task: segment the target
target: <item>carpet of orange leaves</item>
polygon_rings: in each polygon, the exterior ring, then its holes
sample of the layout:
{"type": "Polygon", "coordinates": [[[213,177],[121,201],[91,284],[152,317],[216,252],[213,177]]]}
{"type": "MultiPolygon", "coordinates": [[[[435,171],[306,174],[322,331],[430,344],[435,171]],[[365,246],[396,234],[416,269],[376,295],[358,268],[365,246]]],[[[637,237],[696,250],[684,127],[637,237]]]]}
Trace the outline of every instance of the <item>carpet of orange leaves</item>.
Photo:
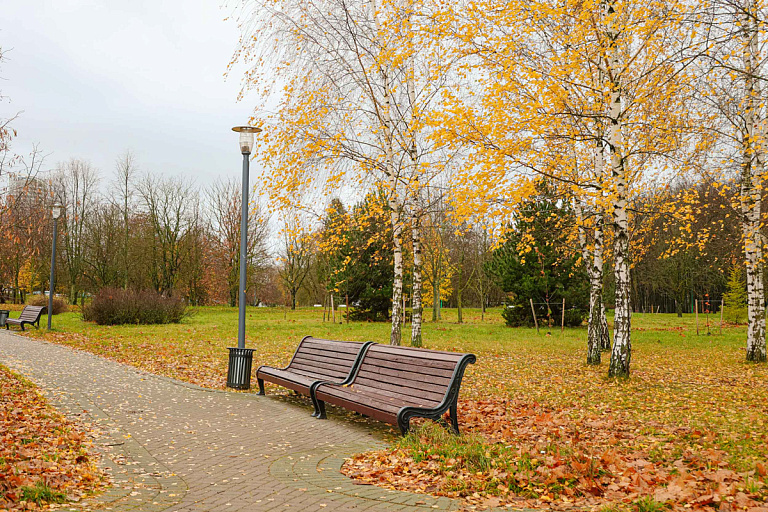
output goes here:
{"type": "Polygon", "coordinates": [[[0,510],[14,511],[21,510],[38,510],[46,506],[46,496],[56,501],[69,502],[79,501],[82,497],[106,486],[106,476],[97,466],[98,457],[93,451],[86,429],[70,422],[50,407],[35,386],[0,366],[0,510]],[[38,504],[30,499],[43,485],[48,492],[38,504]]]}
{"type": "MultiPolygon", "coordinates": [[[[664,425],[641,423],[607,411],[603,414],[575,415],[538,404],[514,400],[460,400],[459,412],[465,433],[477,435],[491,451],[495,446],[506,449],[491,453],[492,466],[484,471],[475,471],[466,461],[446,458],[436,454],[415,453],[405,441],[396,449],[360,454],[346,462],[343,472],[360,482],[396,489],[465,499],[468,506],[508,506],[516,508],[611,510],[642,510],[643,501],[671,510],[702,510],[767,512],[766,466],[759,462],[753,471],[738,472],[733,470],[724,451],[705,446],[711,433],[680,427],[668,431],[664,425]]],[[[434,439],[424,439],[422,447],[436,444],[434,439]]],[[[430,436],[417,430],[413,435],[430,436]]],[[[763,433],[763,443],[768,439],[768,434],[763,433]]]]}

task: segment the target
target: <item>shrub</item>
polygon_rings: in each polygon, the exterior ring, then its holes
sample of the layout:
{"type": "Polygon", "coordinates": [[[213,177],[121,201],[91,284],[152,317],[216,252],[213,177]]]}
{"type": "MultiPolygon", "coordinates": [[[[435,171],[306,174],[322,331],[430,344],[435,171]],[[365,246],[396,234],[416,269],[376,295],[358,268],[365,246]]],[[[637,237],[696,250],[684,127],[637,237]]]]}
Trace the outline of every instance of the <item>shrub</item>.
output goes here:
{"type": "Polygon", "coordinates": [[[734,323],[746,323],[748,318],[746,280],[742,266],[738,265],[734,265],[730,270],[729,277],[727,284],[727,290],[723,298],[725,306],[723,313],[724,318],[727,322],[734,323]]]}
{"type": "MultiPolygon", "coordinates": [[[[68,311],[68,306],[66,302],[62,299],[58,298],[54,296],[53,301],[53,308],[52,314],[57,315],[68,311]]],[[[35,306],[45,306],[47,309],[48,303],[48,297],[44,295],[35,295],[30,298],[27,302],[28,305],[35,306]]]]}
{"type": "Polygon", "coordinates": [[[165,296],[149,290],[142,291],[105,288],[98,292],[90,303],[83,307],[83,320],[92,321],[100,325],[139,324],[157,324],[178,323],[188,314],[187,305],[183,298],[177,295],[165,296]]]}

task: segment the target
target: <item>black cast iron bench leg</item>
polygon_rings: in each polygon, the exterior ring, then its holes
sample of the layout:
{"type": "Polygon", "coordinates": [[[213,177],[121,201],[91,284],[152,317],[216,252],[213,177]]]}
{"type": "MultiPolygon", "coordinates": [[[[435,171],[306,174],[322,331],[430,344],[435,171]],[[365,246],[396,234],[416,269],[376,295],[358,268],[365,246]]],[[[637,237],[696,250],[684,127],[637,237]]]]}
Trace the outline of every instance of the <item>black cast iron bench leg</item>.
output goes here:
{"type": "Polygon", "coordinates": [[[321,400],[317,399],[315,399],[315,406],[317,410],[316,418],[321,419],[327,419],[325,404],[325,402],[321,400]]]}
{"type": "Polygon", "coordinates": [[[460,434],[459,430],[457,412],[457,404],[455,401],[450,407],[450,412],[451,426],[454,434],[458,435],[460,434]]]}
{"type": "Polygon", "coordinates": [[[257,379],[259,390],[260,391],[256,394],[263,396],[265,395],[265,390],[264,383],[263,379],[257,379]]]}

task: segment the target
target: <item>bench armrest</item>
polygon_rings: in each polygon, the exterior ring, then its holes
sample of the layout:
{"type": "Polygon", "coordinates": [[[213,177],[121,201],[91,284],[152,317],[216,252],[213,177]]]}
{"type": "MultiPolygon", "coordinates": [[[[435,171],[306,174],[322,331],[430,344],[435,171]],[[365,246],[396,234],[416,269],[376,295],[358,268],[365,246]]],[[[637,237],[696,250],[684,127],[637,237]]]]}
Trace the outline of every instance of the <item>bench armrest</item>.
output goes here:
{"type": "Polygon", "coordinates": [[[464,373],[467,366],[476,362],[476,356],[473,354],[466,354],[460,359],[455,368],[442,402],[433,408],[429,408],[413,406],[404,406],[398,411],[397,418],[397,424],[403,434],[408,433],[410,419],[414,417],[424,417],[434,420],[439,420],[445,412],[451,411],[453,426],[454,430],[458,433],[458,427],[456,415],[456,410],[459,392],[464,373]]]}
{"type": "Polygon", "coordinates": [[[367,341],[362,346],[355,362],[352,367],[348,376],[342,382],[338,383],[330,381],[316,381],[310,388],[310,394],[314,401],[314,390],[319,386],[325,384],[336,386],[344,386],[352,383],[355,379],[359,370],[359,368],[366,353],[371,345],[376,343],[372,341],[367,341]]]}

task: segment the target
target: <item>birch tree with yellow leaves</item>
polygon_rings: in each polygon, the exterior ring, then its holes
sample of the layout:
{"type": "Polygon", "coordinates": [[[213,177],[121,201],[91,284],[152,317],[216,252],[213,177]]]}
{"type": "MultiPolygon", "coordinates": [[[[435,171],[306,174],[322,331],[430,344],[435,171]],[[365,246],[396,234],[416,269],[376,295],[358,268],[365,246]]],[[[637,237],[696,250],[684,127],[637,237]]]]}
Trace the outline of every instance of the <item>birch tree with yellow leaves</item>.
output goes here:
{"type": "Polygon", "coordinates": [[[457,209],[475,213],[486,198],[494,199],[489,211],[501,201],[513,205],[532,192],[533,176],[545,176],[560,182],[572,197],[594,206],[595,213],[606,212],[612,233],[616,289],[614,335],[609,376],[629,376],[631,359],[631,314],[629,200],[655,178],[682,171],[670,165],[670,158],[684,146],[689,78],[680,49],[690,44],[682,22],[689,8],[677,0],[661,0],[641,3],[622,0],[509,1],[483,0],[445,12],[439,37],[454,37],[472,86],[446,94],[446,111],[434,119],[443,140],[474,144],[474,166],[459,175],[454,185],[457,209]]]}
{"type": "Polygon", "coordinates": [[[765,31],[768,15],[762,2],[755,0],[718,0],[702,3],[692,24],[692,31],[700,32],[701,56],[699,60],[703,78],[700,82],[698,100],[704,107],[701,122],[715,137],[710,163],[717,175],[733,173],[739,177],[740,187],[739,195],[744,256],[746,269],[748,320],[746,360],[757,362],[766,362],[766,332],[763,248],[764,238],[760,230],[762,211],[761,199],[766,169],[766,81],[768,77],[765,61],[765,31]]]}
{"type": "Polygon", "coordinates": [[[238,58],[251,64],[244,89],[254,91],[262,101],[252,121],[267,128],[258,153],[268,168],[261,180],[274,206],[306,208],[305,191],[319,190],[326,195],[353,194],[379,186],[385,190],[390,210],[394,259],[391,344],[401,344],[403,269],[403,237],[409,222],[415,250],[413,343],[421,344],[420,268],[420,228],[419,191],[441,167],[430,165],[443,156],[423,134],[423,119],[443,82],[443,77],[431,73],[432,57],[423,60],[424,45],[417,43],[411,2],[384,0],[353,2],[345,0],[261,0],[247,3],[241,23],[244,35],[238,58]],[[278,105],[269,111],[267,105],[278,105]]]}

